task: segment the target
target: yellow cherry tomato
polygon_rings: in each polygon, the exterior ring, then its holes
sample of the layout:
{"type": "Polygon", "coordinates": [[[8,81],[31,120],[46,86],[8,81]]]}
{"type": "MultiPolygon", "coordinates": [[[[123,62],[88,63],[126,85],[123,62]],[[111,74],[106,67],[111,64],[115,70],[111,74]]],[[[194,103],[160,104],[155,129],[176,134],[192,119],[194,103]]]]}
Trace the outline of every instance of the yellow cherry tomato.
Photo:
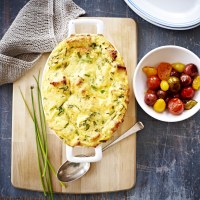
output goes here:
{"type": "Polygon", "coordinates": [[[198,90],[200,87],[200,76],[196,76],[193,81],[192,85],[193,89],[198,90]]]}
{"type": "Polygon", "coordinates": [[[160,84],[160,88],[164,91],[167,91],[169,89],[169,85],[167,81],[166,80],[162,80],[160,84]]]}
{"type": "Polygon", "coordinates": [[[146,66],[142,68],[143,72],[145,73],[147,77],[149,77],[153,75],[157,75],[157,69],[154,67],[146,66]]]}
{"type": "Polygon", "coordinates": [[[164,111],[166,107],[166,104],[164,100],[162,99],[158,99],[155,103],[153,107],[153,108],[155,111],[160,113],[164,111]]]}
{"type": "Polygon", "coordinates": [[[185,65],[181,63],[175,63],[171,65],[173,66],[172,67],[177,71],[181,73],[185,70],[184,69],[185,65]]]}

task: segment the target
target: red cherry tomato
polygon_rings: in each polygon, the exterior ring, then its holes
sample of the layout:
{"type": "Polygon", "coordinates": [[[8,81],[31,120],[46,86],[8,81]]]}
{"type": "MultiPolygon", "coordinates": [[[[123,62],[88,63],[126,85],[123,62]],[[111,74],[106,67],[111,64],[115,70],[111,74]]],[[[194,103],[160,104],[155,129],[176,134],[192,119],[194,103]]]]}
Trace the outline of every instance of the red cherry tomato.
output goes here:
{"type": "Polygon", "coordinates": [[[168,108],[169,112],[175,115],[177,115],[181,114],[184,110],[184,103],[178,98],[173,98],[169,100],[168,104],[168,108]]]}
{"type": "Polygon", "coordinates": [[[194,97],[195,91],[191,86],[187,87],[186,87],[182,89],[181,93],[181,97],[184,99],[192,99],[194,97]]]}
{"type": "Polygon", "coordinates": [[[156,94],[148,93],[146,93],[144,99],[145,103],[150,106],[153,106],[155,103],[157,99],[157,98],[156,94]]]}
{"type": "Polygon", "coordinates": [[[193,77],[198,75],[198,70],[196,65],[192,63],[188,64],[187,64],[184,69],[184,73],[192,77],[193,77]]]}
{"type": "Polygon", "coordinates": [[[182,74],[180,77],[181,85],[184,86],[188,86],[192,83],[192,79],[189,75],[185,74],[182,74]]]}
{"type": "Polygon", "coordinates": [[[148,89],[146,92],[146,93],[151,94],[156,94],[156,91],[154,90],[148,89]]]}
{"type": "Polygon", "coordinates": [[[161,82],[159,78],[157,77],[159,76],[154,75],[149,77],[148,77],[147,81],[148,89],[155,90],[159,88],[160,86],[160,82],[161,82]]]}

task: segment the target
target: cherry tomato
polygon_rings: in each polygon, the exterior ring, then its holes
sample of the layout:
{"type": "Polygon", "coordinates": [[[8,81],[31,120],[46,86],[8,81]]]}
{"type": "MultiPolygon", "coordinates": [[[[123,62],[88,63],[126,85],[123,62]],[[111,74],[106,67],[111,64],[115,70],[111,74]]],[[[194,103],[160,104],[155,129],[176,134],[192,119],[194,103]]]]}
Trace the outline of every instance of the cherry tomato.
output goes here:
{"type": "Polygon", "coordinates": [[[160,78],[159,80],[158,76],[154,75],[149,77],[148,76],[147,82],[148,88],[152,90],[155,90],[159,88],[160,86],[160,78]]]}
{"type": "Polygon", "coordinates": [[[188,86],[192,83],[192,79],[189,75],[185,74],[182,74],[180,77],[181,85],[184,86],[188,86]]]}
{"type": "Polygon", "coordinates": [[[153,108],[155,111],[160,113],[164,111],[166,107],[166,102],[162,99],[158,99],[153,106],[153,108]]]}
{"type": "Polygon", "coordinates": [[[156,94],[150,93],[146,93],[144,99],[145,103],[150,106],[153,106],[155,103],[157,99],[157,98],[156,94]]]}
{"type": "Polygon", "coordinates": [[[158,73],[158,77],[162,80],[168,80],[169,79],[172,68],[171,64],[163,62],[159,64],[157,68],[158,73]]]}
{"type": "Polygon", "coordinates": [[[192,64],[187,64],[185,67],[183,72],[188,75],[192,77],[196,76],[197,74],[198,76],[198,71],[197,66],[191,63],[192,64]]]}
{"type": "Polygon", "coordinates": [[[153,75],[157,75],[157,69],[154,67],[152,67],[146,66],[142,68],[143,72],[145,73],[147,77],[149,77],[153,75]]]}
{"type": "Polygon", "coordinates": [[[180,94],[178,93],[176,94],[172,94],[172,98],[180,98],[180,94]]]}
{"type": "Polygon", "coordinates": [[[174,69],[172,68],[170,75],[170,76],[174,76],[179,78],[180,77],[180,73],[174,69]]]}
{"type": "Polygon", "coordinates": [[[179,92],[181,88],[180,79],[174,76],[172,76],[168,79],[169,89],[170,91],[174,93],[175,93],[179,92]]]}
{"type": "Polygon", "coordinates": [[[193,89],[198,90],[200,87],[200,76],[199,75],[195,77],[192,84],[193,89]]]}
{"type": "Polygon", "coordinates": [[[178,98],[171,98],[173,99],[169,100],[168,104],[168,108],[169,112],[175,115],[177,115],[181,114],[184,110],[184,103],[178,98]]]}
{"type": "Polygon", "coordinates": [[[190,86],[183,88],[181,91],[181,97],[185,99],[192,99],[194,97],[195,91],[191,86],[190,86]]]}
{"type": "Polygon", "coordinates": [[[167,96],[167,92],[162,90],[158,90],[157,93],[157,97],[160,99],[165,99],[167,96]]]}
{"type": "Polygon", "coordinates": [[[175,70],[181,73],[183,72],[185,65],[181,63],[173,63],[172,66],[175,70]]]}
{"type": "Polygon", "coordinates": [[[164,91],[167,91],[169,89],[169,85],[167,81],[166,80],[162,80],[160,84],[160,88],[164,91]]]}
{"type": "Polygon", "coordinates": [[[168,103],[170,101],[171,97],[169,96],[168,96],[165,98],[165,102],[168,103]]]}
{"type": "Polygon", "coordinates": [[[149,89],[145,92],[151,94],[156,94],[156,91],[154,90],[149,89]]]}

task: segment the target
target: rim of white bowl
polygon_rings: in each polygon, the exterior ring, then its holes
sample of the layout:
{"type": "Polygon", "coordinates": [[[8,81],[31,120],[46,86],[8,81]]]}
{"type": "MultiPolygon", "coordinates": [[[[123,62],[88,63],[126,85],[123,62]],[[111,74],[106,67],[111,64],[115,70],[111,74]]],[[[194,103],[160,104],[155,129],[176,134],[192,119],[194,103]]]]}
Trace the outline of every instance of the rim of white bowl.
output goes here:
{"type": "Polygon", "coordinates": [[[166,120],[153,115],[149,114],[143,106],[141,102],[141,99],[138,99],[138,95],[137,97],[135,90],[136,92],[136,86],[135,82],[136,80],[136,76],[140,68],[141,67],[139,67],[144,60],[150,55],[155,52],[160,50],[170,48],[182,50],[186,52],[191,54],[199,60],[200,63],[200,59],[195,53],[188,49],[180,46],[174,45],[164,45],[166,46],[161,46],[151,50],[148,53],[144,55],[137,65],[133,76],[133,82],[132,80],[133,87],[133,91],[136,99],[138,103],[143,110],[145,112],[150,116],[155,119],[160,120],[158,121],[169,122],[177,122],[185,120],[191,117],[199,111],[200,107],[200,101],[194,108],[193,106],[193,110],[187,110],[191,112],[187,115],[174,115],[170,114],[172,117],[166,120]]]}

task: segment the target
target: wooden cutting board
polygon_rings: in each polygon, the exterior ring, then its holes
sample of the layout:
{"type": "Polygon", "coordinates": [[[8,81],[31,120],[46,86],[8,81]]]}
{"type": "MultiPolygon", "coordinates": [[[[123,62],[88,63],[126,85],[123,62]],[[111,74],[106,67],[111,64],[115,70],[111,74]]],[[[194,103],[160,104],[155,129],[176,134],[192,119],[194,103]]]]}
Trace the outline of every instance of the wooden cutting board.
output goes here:
{"type": "MultiPolygon", "coordinates": [[[[49,54],[44,54],[36,65],[21,78],[13,84],[13,99],[12,122],[12,154],[11,181],[14,187],[26,189],[42,191],[42,187],[39,176],[38,169],[35,138],[34,125],[25,107],[18,88],[20,87],[30,105],[30,86],[35,84],[33,77],[33,75],[37,75],[39,70],[42,72],[44,66],[49,54]]],[[[99,162],[92,164],[89,172],[85,176],[78,180],[71,183],[67,184],[67,188],[61,187],[56,177],[53,175],[53,186],[55,192],[69,193],[92,193],[107,192],[131,189],[136,181],[136,134],[131,136],[103,153],[103,159],[99,162]]],[[[100,18],[105,24],[104,34],[115,46],[123,56],[128,73],[130,90],[130,101],[124,122],[119,128],[115,135],[118,136],[130,128],[136,121],[135,99],[133,94],[132,85],[132,78],[136,64],[137,48],[137,37],[136,24],[132,19],[122,18],[100,18]]],[[[48,135],[49,145],[49,151],[50,159],[56,170],[66,160],[65,151],[65,146],[60,139],[49,131],[48,135]]],[[[91,32],[95,33],[95,27],[91,26],[81,26],[77,27],[77,32],[91,32]]]]}

